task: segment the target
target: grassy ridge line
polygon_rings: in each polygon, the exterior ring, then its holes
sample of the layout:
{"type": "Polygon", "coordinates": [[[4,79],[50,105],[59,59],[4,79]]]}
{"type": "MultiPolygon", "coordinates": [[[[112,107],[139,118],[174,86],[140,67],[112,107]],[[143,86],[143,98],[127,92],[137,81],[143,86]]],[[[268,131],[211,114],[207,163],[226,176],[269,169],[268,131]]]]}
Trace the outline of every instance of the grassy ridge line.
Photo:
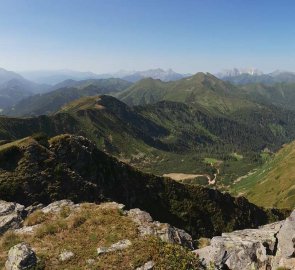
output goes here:
{"type": "Polygon", "coordinates": [[[198,73],[190,77],[171,82],[163,82],[159,80],[154,80],[150,78],[141,80],[117,95],[119,99],[130,105],[140,105],[153,104],[163,100],[180,102],[194,106],[200,105],[206,108],[211,112],[215,114],[224,113],[229,113],[241,108],[253,108],[258,105],[254,102],[246,99],[245,93],[238,88],[228,83],[223,81],[208,73],[198,73]]]}

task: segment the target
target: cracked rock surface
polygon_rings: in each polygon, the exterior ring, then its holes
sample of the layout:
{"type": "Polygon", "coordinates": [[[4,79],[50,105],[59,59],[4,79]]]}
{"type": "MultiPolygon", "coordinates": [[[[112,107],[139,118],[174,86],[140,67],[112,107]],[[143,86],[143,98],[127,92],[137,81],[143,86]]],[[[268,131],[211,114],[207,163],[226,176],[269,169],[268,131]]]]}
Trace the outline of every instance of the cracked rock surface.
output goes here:
{"type": "Polygon", "coordinates": [[[221,236],[213,237],[209,246],[193,251],[200,257],[203,265],[208,267],[213,265],[215,269],[247,270],[258,269],[262,269],[275,270],[280,267],[287,267],[287,269],[295,269],[295,211],[293,211],[290,217],[283,221],[278,222],[259,227],[258,229],[250,229],[235,231],[231,233],[223,233],[221,236]]]}
{"type": "Polygon", "coordinates": [[[26,215],[25,207],[24,206],[14,202],[10,202],[2,201],[0,199],[0,235],[6,232],[7,230],[20,228],[21,225],[23,221],[23,219],[26,215]]]}

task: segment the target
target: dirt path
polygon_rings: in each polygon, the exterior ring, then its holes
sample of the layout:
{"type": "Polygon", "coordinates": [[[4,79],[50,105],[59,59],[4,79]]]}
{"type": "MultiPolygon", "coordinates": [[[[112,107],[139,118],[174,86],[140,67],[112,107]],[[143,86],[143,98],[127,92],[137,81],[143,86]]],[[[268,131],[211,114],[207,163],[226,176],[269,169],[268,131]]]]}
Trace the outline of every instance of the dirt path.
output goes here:
{"type": "Polygon", "coordinates": [[[169,173],[167,174],[163,174],[164,177],[168,177],[174,180],[178,181],[192,179],[199,177],[202,177],[206,175],[198,174],[193,174],[177,173],[169,173]]]}

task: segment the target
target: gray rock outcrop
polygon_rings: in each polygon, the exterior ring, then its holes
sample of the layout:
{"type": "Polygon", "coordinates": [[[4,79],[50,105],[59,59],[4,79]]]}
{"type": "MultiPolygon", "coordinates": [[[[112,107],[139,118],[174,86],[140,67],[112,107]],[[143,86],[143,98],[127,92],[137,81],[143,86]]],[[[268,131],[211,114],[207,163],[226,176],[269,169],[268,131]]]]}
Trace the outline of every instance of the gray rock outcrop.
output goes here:
{"type": "Polygon", "coordinates": [[[132,209],[126,212],[129,217],[136,223],[138,224],[138,230],[142,236],[147,235],[153,235],[168,243],[174,243],[179,244],[193,250],[193,244],[192,237],[187,233],[185,231],[172,226],[166,223],[161,223],[157,221],[153,221],[153,220],[149,213],[148,213],[137,208],[136,209],[132,209]]]}
{"type": "MultiPolygon", "coordinates": [[[[166,223],[161,223],[157,221],[154,221],[150,214],[137,208],[133,208],[135,209],[125,210],[124,214],[131,218],[138,226],[138,229],[141,236],[149,235],[153,235],[157,237],[166,242],[171,243],[179,244],[193,250],[193,244],[192,237],[187,233],[185,231],[172,226],[166,223]]],[[[125,207],[123,204],[119,204],[115,202],[105,203],[101,204],[101,207],[106,208],[117,209],[123,211],[125,207]]]]}
{"type": "Polygon", "coordinates": [[[216,269],[246,270],[259,269],[275,270],[281,267],[288,269],[295,269],[295,212],[294,210],[290,217],[283,221],[259,227],[258,229],[249,229],[237,231],[230,233],[223,233],[222,236],[213,237],[209,246],[199,249],[194,251],[200,258],[204,266],[209,267],[216,269]]]}
{"type": "Polygon", "coordinates": [[[34,252],[30,247],[30,246],[25,243],[20,243],[10,249],[8,255],[8,259],[6,262],[5,266],[6,270],[25,270],[32,269],[37,264],[37,260],[36,256],[34,252]]]}
{"type": "Polygon", "coordinates": [[[295,269],[295,209],[290,216],[284,222],[282,226],[277,235],[278,242],[277,249],[276,257],[274,259],[273,266],[275,267],[274,269],[281,267],[284,267],[288,269],[295,269]]]}
{"type": "Polygon", "coordinates": [[[41,209],[42,212],[45,213],[53,212],[57,212],[61,211],[63,207],[69,207],[71,209],[80,205],[78,204],[75,205],[72,201],[68,200],[59,200],[61,201],[56,201],[52,203],[41,209]]]}
{"type": "Polygon", "coordinates": [[[25,208],[24,206],[17,203],[12,202],[0,201],[0,235],[6,232],[7,230],[20,228],[21,225],[26,214],[25,208]]]}

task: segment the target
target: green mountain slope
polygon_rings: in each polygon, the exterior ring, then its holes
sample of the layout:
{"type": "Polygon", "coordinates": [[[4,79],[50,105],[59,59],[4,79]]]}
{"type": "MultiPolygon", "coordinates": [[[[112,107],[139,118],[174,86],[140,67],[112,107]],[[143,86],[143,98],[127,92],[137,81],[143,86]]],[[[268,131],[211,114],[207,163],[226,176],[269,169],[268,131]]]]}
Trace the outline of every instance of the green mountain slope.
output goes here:
{"type": "Polygon", "coordinates": [[[246,85],[242,87],[250,99],[267,104],[271,104],[276,106],[285,108],[286,109],[295,110],[295,83],[277,83],[272,85],[258,84],[252,84],[246,85]]]}
{"type": "Polygon", "coordinates": [[[180,102],[193,106],[197,106],[200,105],[212,112],[226,113],[234,111],[241,108],[252,108],[258,105],[246,99],[243,91],[229,83],[223,81],[208,73],[206,74],[202,73],[198,73],[193,76],[172,82],[163,82],[159,80],[148,79],[142,80],[117,95],[119,99],[130,105],[139,105],[152,104],[164,100],[180,102]]]}
{"type": "Polygon", "coordinates": [[[131,82],[122,79],[114,78],[110,78],[108,79],[96,79],[76,80],[68,79],[53,86],[52,90],[56,90],[62,88],[68,87],[68,88],[72,87],[79,88],[81,89],[90,86],[104,87],[102,88],[107,89],[109,88],[109,92],[115,92],[120,91],[129,87],[133,84],[131,82]]]}
{"type": "Polygon", "coordinates": [[[222,80],[227,81],[233,84],[238,85],[242,85],[258,83],[262,83],[266,85],[271,85],[276,83],[279,79],[278,80],[274,77],[269,74],[265,74],[257,75],[248,74],[244,73],[245,74],[239,74],[241,75],[223,77],[222,80]]]}
{"type": "Polygon", "coordinates": [[[268,222],[275,219],[284,217],[284,213],[273,210],[266,211],[250,203],[245,198],[234,198],[227,194],[223,194],[217,191],[201,187],[180,184],[172,180],[142,173],[98,150],[93,143],[81,136],[62,135],[53,138],[48,141],[40,137],[36,139],[29,137],[9,144],[5,144],[0,147],[0,198],[9,201],[16,201],[27,205],[38,202],[46,203],[65,198],[78,202],[85,201],[103,201],[112,200],[123,203],[130,208],[138,207],[147,211],[157,220],[168,223],[184,229],[191,233],[194,237],[215,235],[225,231],[247,227],[254,227],[268,222]]]}
{"type": "Polygon", "coordinates": [[[233,186],[233,191],[237,194],[243,194],[251,201],[259,205],[269,207],[273,207],[273,206],[282,208],[287,207],[291,209],[295,207],[295,188],[294,184],[295,176],[295,142],[286,145],[272,157],[261,167],[247,177],[244,178],[233,186]]]}
{"type": "Polygon", "coordinates": [[[268,108],[264,110],[242,112],[241,115],[217,115],[198,105],[190,106],[178,102],[164,101],[149,105],[131,107],[111,96],[98,96],[94,97],[83,97],[64,106],[61,111],[51,116],[42,116],[30,118],[14,118],[0,117],[0,140],[15,140],[39,132],[44,132],[50,136],[65,133],[77,134],[82,135],[94,141],[100,149],[142,170],[160,175],[171,173],[180,173],[207,174],[213,176],[217,169],[205,160],[211,159],[218,160],[219,166],[218,185],[229,185],[231,181],[261,163],[260,152],[267,147],[274,150],[280,147],[282,143],[290,140],[295,137],[295,118],[293,112],[286,113],[276,109],[268,108]],[[243,158],[237,158],[237,154],[242,155],[243,158]]]}
{"type": "Polygon", "coordinates": [[[98,80],[88,80],[76,82],[77,81],[65,82],[59,86],[62,86],[62,88],[43,94],[39,95],[35,95],[22,100],[10,109],[4,110],[4,115],[17,116],[27,116],[47,114],[51,114],[57,111],[64,105],[69,102],[84,96],[94,96],[100,94],[108,94],[118,92],[123,90],[130,86],[129,82],[119,79],[102,79],[98,80]]]}

